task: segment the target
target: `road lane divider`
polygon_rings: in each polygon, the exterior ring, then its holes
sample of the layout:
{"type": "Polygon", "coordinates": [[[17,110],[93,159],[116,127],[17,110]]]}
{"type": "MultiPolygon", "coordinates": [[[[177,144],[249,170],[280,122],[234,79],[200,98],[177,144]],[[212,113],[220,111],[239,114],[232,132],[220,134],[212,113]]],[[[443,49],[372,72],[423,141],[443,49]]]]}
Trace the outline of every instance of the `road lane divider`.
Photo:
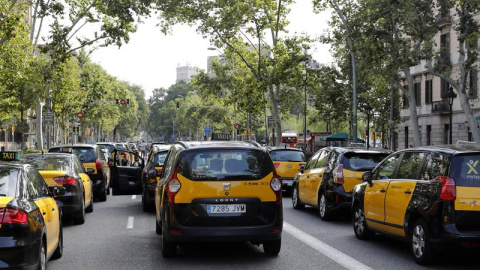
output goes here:
{"type": "Polygon", "coordinates": [[[134,218],[133,216],[129,216],[127,222],[127,227],[125,228],[129,229],[133,229],[134,223],[134,218]]]}
{"type": "Polygon", "coordinates": [[[304,232],[290,224],[284,221],[283,226],[283,230],[309,246],[333,260],[347,269],[354,270],[373,270],[369,267],[342,252],[312,236],[304,232]]]}
{"type": "Polygon", "coordinates": [[[132,200],[135,200],[136,199],[136,195],[132,195],[132,200]]]}

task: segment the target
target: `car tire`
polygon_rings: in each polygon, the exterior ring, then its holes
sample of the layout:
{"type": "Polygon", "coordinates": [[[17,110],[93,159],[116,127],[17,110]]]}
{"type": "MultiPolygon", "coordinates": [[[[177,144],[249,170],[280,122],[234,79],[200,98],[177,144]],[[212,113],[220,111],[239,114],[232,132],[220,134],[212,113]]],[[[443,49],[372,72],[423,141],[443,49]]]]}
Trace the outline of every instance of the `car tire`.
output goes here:
{"type": "Polygon", "coordinates": [[[162,256],[165,258],[171,258],[176,256],[177,250],[177,244],[173,242],[170,242],[165,239],[165,235],[162,235],[162,256]]]}
{"type": "Polygon", "coordinates": [[[40,246],[38,262],[38,270],[45,270],[46,268],[47,257],[46,252],[46,242],[45,244],[42,237],[41,243],[40,241],[40,246]]]}
{"type": "Polygon", "coordinates": [[[162,235],[162,227],[160,223],[156,220],[155,219],[156,227],[156,234],[161,235],[162,235]]]}
{"type": "Polygon", "coordinates": [[[431,236],[430,230],[426,222],[422,219],[418,219],[414,224],[410,236],[411,236],[410,241],[412,254],[416,262],[421,265],[426,265],[430,264],[433,260],[434,256],[434,251],[432,247],[432,243],[430,242],[431,236]]]}
{"type": "Polygon", "coordinates": [[[325,221],[329,220],[331,215],[329,210],[328,209],[327,204],[327,200],[325,195],[324,192],[321,192],[318,204],[319,214],[321,219],[325,221]]]}
{"type": "Polygon", "coordinates": [[[263,249],[265,254],[271,256],[277,256],[281,249],[281,239],[277,239],[277,240],[268,241],[263,243],[263,249]]]}
{"type": "Polygon", "coordinates": [[[81,209],[77,215],[73,218],[72,219],[73,222],[78,225],[86,223],[85,222],[85,215],[86,211],[85,206],[85,200],[83,200],[83,203],[81,205],[81,209]]]}
{"type": "Polygon", "coordinates": [[[63,241],[63,230],[61,225],[60,224],[59,241],[57,247],[51,257],[53,260],[58,259],[62,257],[63,255],[63,250],[64,246],[63,241]]]}
{"type": "Polygon", "coordinates": [[[355,235],[356,235],[357,239],[364,240],[368,240],[372,238],[374,234],[373,232],[368,229],[365,216],[363,209],[359,203],[356,203],[354,207],[353,206],[352,219],[352,223],[355,235]]]}
{"type": "Polygon", "coordinates": [[[295,185],[292,192],[292,204],[293,208],[298,210],[303,209],[304,209],[305,205],[300,202],[299,196],[298,185],[295,185]]]}
{"type": "Polygon", "coordinates": [[[93,212],[94,208],[94,204],[93,206],[94,202],[93,197],[93,193],[90,194],[92,194],[91,197],[91,202],[90,204],[85,210],[86,213],[90,213],[93,212]]]}
{"type": "Polygon", "coordinates": [[[105,188],[103,192],[99,193],[98,199],[102,202],[107,201],[107,189],[105,188]]]}

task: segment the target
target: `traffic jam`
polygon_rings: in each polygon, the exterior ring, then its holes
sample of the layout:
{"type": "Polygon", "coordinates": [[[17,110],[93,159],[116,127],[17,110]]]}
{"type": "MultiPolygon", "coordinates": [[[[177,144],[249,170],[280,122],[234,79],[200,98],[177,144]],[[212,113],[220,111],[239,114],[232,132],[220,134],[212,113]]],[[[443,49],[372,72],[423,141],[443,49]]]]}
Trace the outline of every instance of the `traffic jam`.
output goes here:
{"type": "MultiPolygon", "coordinates": [[[[291,248],[284,244],[284,237],[300,234],[283,220],[293,211],[316,216],[319,228],[346,219],[350,224],[350,241],[369,241],[370,245],[396,245],[400,243],[410,250],[410,260],[419,265],[435,265],[436,259],[446,252],[467,250],[477,252],[480,245],[480,147],[455,145],[419,147],[394,152],[383,149],[326,146],[307,158],[303,151],[286,144],[280,147],[267,147],[251,141],[184,141],[171,144],[151,142],[146,153],[133,150],[139,147],[125,143],[74,144],[54,146],[46,152],[27,154],[11,151],[0,152],[0,268],[23,269],[46,269],[50,261],[60,259],[64,254],[64,242],[69,240],[62,231],[64,227],[86,226],[87,213],[93,214],[95,205],[105,203],[111,194],[123,199],[140,195],[142,212],[155,219],[155,234],[152,228],[149,238],[156,238],[163,258],[181,257],[184,245],[210,243],[248,243],[262,248],[265,257],[280,257],[291,248]]],[[[360,263],[351,265],[339,263],[344,267],[351,269],[371,269],[360,263]]],[[[313,243],[307,244],[318,249],[313,243]]]]}

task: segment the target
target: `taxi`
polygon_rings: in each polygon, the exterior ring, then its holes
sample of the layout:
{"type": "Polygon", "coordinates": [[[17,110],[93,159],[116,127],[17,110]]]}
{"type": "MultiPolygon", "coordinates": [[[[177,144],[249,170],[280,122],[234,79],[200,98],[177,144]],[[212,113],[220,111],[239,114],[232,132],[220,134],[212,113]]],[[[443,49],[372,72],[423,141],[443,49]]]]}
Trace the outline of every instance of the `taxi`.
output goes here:
{"type": "Polygon", "coordinates": [[[46,269],[46,262],[50,259],[57,259],[63,256],[63,236],[61,220],[61,211],[52,195],[60,195],[65,192],[64,188],[57,188],[51,193],[42,177],[32,165],[19,163],[19,156],[17,152],[0,152],[0,178],[0,268],[17,269],[46,269]]]}
{"type": "Polygon", "coordinates": [[[427,264],[434,261],[436,252],[440,250],[460,248],[480,248],[480,199],[480,147],[469,145],[448,145],[423,147],[401,150],[390,155],[372,171],[365,172],[363,176],[364,182],[353,189],[352,220],[354,232],[357,238],[362,240],[371,238],[375,232],[406,241],[409,245],[414,259],[418,264],[427,264]]]}
{"type": "Polygon", "coordinates": [[[77,156],[73,154],[57,153],[47,153],[43,154],[34,154],[22,156],[22,160],[35,166],[44,179],[51,191],[58,187],[65,187],[65,194],[54,197],[62,209],[63,216],[70,218],[75,224],[83,224],[85,221],[85,213],[93,212],[93,197],[92,182],[90,178],[85,172],[81,162],[77,156]]]}
{"type": "Polygon", "coordinates": [[[155,193],[156,219],[156,233],[162,235],[161,245],[163,257],[172,257],[176,255],[178,244],[188,242],[243,242],[247,241],[257,245],[262,243],[264,252],[270,256],[275,256],[280,252],[283,223],[282,198],[282,185],[269,154],[266,150],[255,143],[235,141],[222,142],[217,140],[206,142],[177,142],[170,147],[155,193]]]}
{"type": "Polygon", "coordinates": [[[74,144],[72,145],[64,145],[54,146],[49,149],[49,153],[73,153],[78,156],[87,174],[93,182],[93,186],[94,198],[100,201],[107,201],[107,196],[110,192],[110,169],[108,161],[105,157],[105,155],[100,146],[87,144],[74,144]]]}
{"type": "Polygon", "coordinates": [[[345,147],[325,147],[314,154],[307,162],[305,167],[300,169],[300,173],[296,177],[293,184],[292,203],[294,209],[301,209],[308,205],[312,206],[319,209],[319,215],[322,220],[328,220],[337,212],[350,209],[352,198],[352,191],[354,186],[362,182],[362,176],[363,172],[371,170],[381,161],[391,153],[391,151],[381,149],[379,150],[345,147]]]}
{"type": "Polygon", "coordinates": [[[170,145],[163,145],[156,148],[148,158],[142,173],[142,206],[144,213],[154,208],[155,193],[155,189],[160,178],[163,168],[164,164],[170,145]]]}
{"type": "Polygon", "coordinates": [[[305,155],[301,149],[281,147],[277,148],[267,147],[275,167],[276,171],[282,182],[283,188],[287,193],[291,193],[295,175],[300,171],[300,167],[305,164],[306,160],[305,155]]]}

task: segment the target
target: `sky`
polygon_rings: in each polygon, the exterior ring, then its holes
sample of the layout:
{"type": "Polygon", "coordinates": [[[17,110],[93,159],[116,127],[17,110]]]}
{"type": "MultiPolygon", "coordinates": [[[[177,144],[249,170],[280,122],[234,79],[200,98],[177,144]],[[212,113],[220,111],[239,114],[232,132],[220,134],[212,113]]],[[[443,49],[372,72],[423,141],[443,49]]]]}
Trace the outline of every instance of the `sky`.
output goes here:
{"type": "MultiPolygon", "coordinates": [[[[190,65],[206,70],[208,56],[219,55],[217,51],[207,50],[211,45],[208,39],[203,39],[201,35],[195,32],[195,28],[184,25],[178,25],[173,28],[172,34],[164,35],[156,25],[157,19],[153,17],[145,20],[144,24],[139,25],[137,32],[132,34],[129,43],[123,45],[119,48],[115,46],[99,48],[91,55],[92,60],[103,67],[107,72],[121,80],[142,86],[147,98],[151,96],[154,89],[162,87],[167,88],[176,82],[176,67],[190,65]]],[[[324,12],[320,14],[313,13],[312,0],[298,0],[292,7],[289,16],[290,24],[288,28],[290,32],[306,33],[313,37],[318,37],[327,29],[330,12],[324,12]]],[[[333,61],[328,45],[315,44],[316,48],[309,51],[315,60],[323,64],[329,63],[333,61]]]]}

